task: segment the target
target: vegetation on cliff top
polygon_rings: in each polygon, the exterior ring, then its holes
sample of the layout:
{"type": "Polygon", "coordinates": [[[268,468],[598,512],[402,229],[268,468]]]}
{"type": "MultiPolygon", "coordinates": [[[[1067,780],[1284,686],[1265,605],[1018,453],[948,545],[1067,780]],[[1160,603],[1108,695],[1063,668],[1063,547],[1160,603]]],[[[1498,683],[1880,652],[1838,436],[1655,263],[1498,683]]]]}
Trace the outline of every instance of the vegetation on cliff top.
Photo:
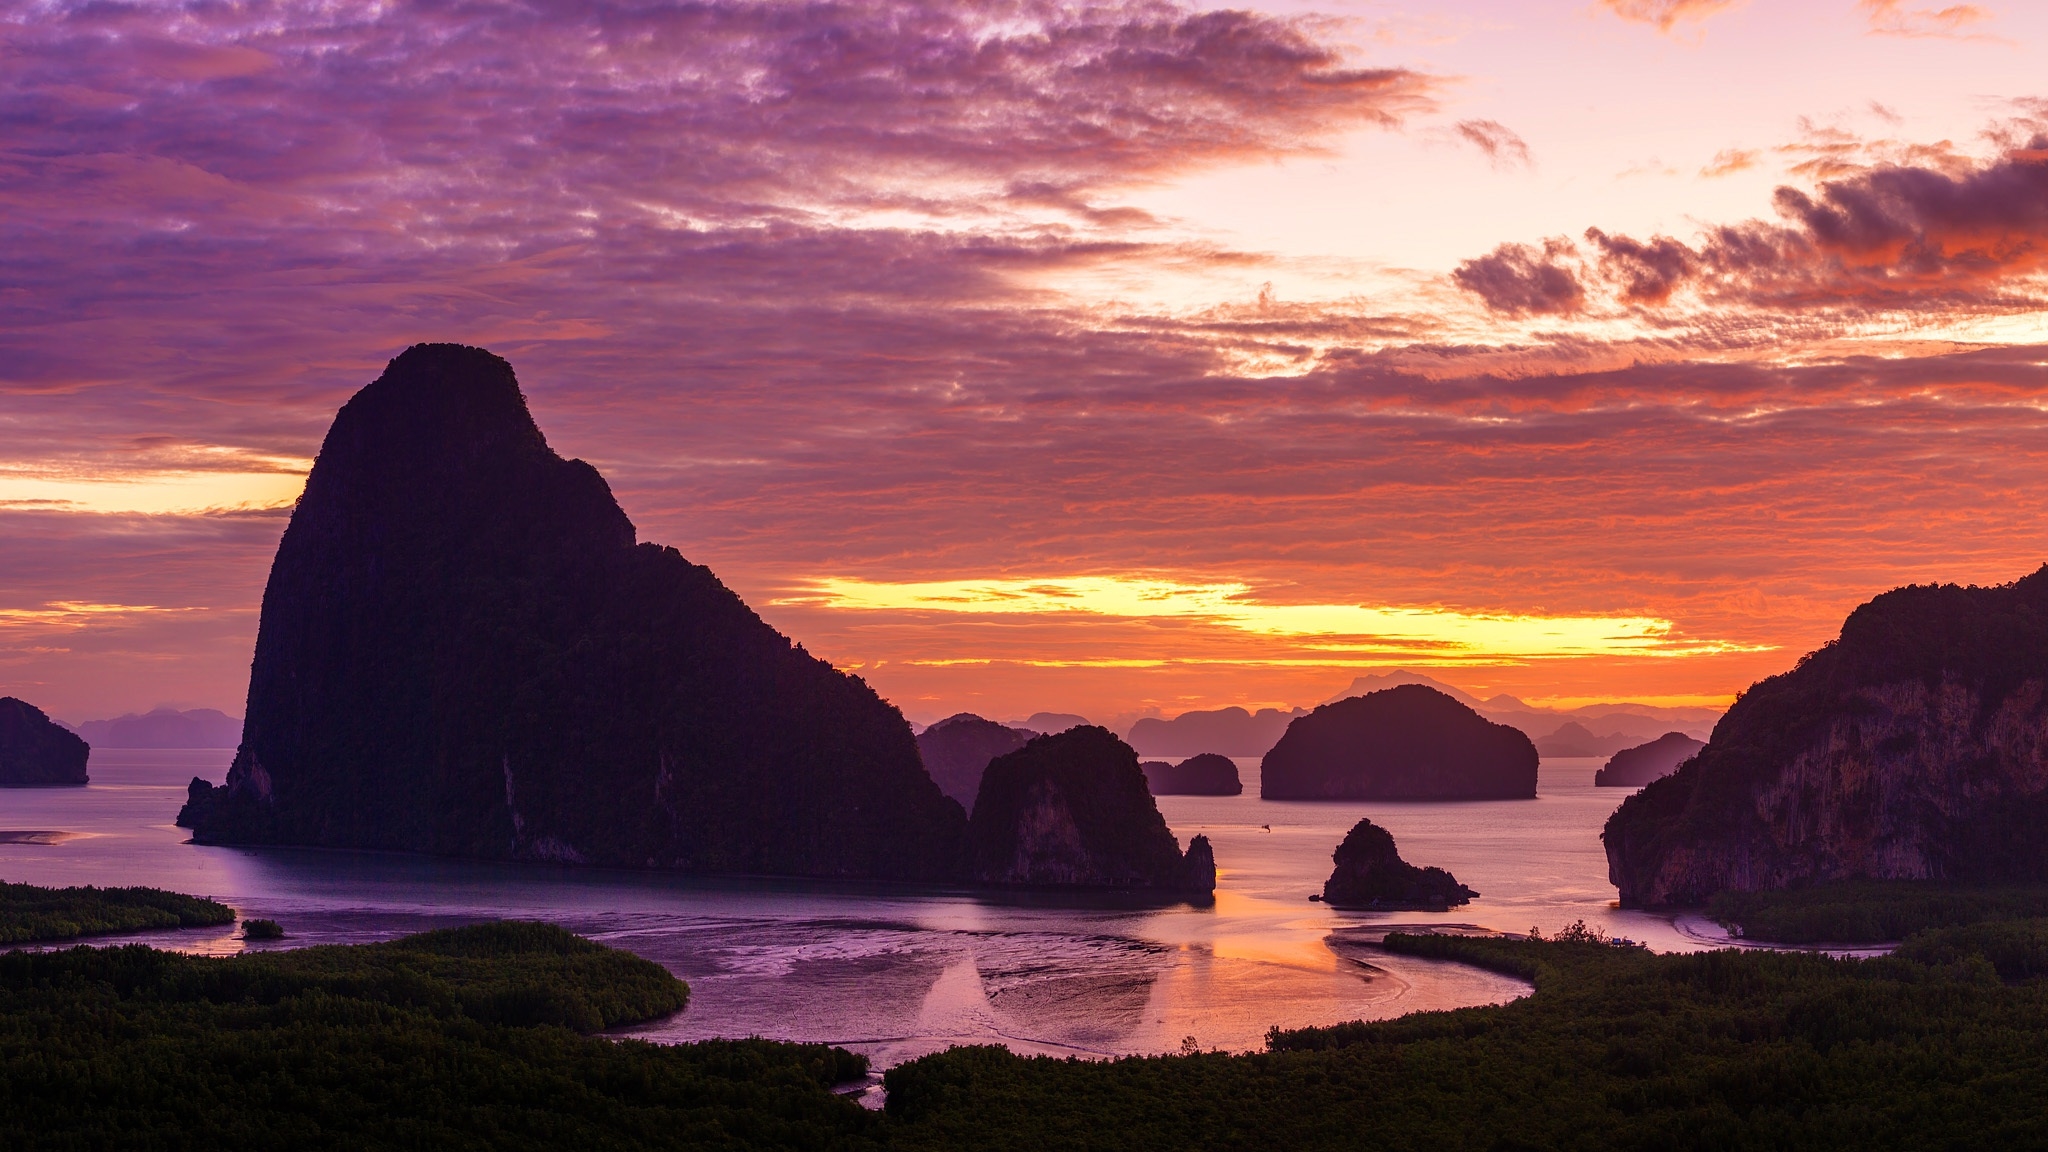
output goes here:
{"type": "Polygon", "coordinates": [[[232,924],[236,913],[223,904],[210,900],[144,887],[115,888],[75,887],[58,889],[0,882],[0,944],[13,944],[128,932],[232,924]]]}

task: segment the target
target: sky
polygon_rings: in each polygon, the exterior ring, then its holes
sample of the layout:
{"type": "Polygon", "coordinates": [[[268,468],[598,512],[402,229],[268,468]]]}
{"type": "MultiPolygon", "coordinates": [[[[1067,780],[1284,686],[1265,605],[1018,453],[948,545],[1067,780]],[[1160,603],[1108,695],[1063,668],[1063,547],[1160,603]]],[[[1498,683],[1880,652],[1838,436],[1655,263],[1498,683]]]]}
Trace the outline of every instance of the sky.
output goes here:
{"type": "Polygon", "coordinates": [[[0,689],[74,721],[171,703],[240,712],[267,565],[333,411],[411,342],[464,341],[509,358],[552,445],[603,471],[641,534],[710,567],[772,623],[924,721],[966,709],[1005,719],[1049,709],[1108,719],[1217,707],[1315,704],[1368,670],[1406,666],[1474,691],[1565,705],[1612,699],[1718,705],[1832,637],[1855,604],[1905,582],[2005,583],[2048,558],[2048,92],[2048,6],[1875,0],[1185,4],[821,2],[0,3],[0,689]]]}

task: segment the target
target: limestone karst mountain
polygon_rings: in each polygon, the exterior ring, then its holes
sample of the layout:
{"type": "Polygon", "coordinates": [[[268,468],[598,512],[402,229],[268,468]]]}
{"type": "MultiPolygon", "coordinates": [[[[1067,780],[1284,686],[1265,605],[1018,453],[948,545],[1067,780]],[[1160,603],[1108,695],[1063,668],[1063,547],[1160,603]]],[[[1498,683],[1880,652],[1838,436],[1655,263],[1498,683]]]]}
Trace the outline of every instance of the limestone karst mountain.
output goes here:
{"type": "Polygon", "coordinates": [[[983,772],[991,760],[1021,747],[1037,733],[1028,730],[1006,726],[970,713],[960,713],[934,723],[917,735],[916,741],[925,767],[944,793],[971,811],[983,772]]]}
{"type": "Polygon", "coordinates": [[[1480,894],[1457,881],[1450,873],[1438,867],[1418,867],[1401,859],[1392,834],[1369,819],[1360,819],[1333,853],[1334,870],[1321,892],[1324,901],[1338,907],[1389,909],[1444,909],[1468,903],[1480,894]]]}
{"type": "Polygon", "coordinates": [[[1213,753],[1201,753],[1176,763],[1161,761],[1148,761],[1140,764],[1153,796],[1174,795],[1241,795],[1244,789],[1236,765],[1228,756],[1213,753]]]}
{"type": "Polygon", "coordinates": [[[556,455],[531,417],[510,364],[480,349],[445,344],[413,346],[339,410],[279,546],[264,596],[241,745],[223,787],[195,780],[179,820],[200,842],[323,845],[680,870],[898,879],[952,879],[960,873],[965,814],[925,773],[906,720],[857,677],[840,672],[770,628],[712,574],[670,548],[643,542],[594,467],[556,455]]]}
{"type": "Polygon", "coordinates": [[[88,742],[51,720],[40,708],[14,697],[0,697],[0,788],[57,785],[83,785],[88,783],[87,767],[90,750],[88,742]]]}
{"type": "Polygon", "coordinates": [[[1326,704],[1294,722],[1262,762],[1261,796],[1268,799],[1489,799],[1530,798],[1536,794],[1538,758],[1532,742],[1519,730],[1490,722],[1456,699],[1425,685],[1406,684],[1326,704]]]}
{"type": "Polygon", "coordinates": [[[1693,738],[1681,732],[1669,732],[1654,741],[1617,751],[1596,774],[1594,782],[1596,786],[1623,787],[1640,787],[1671,772],[1705,746],[1705,742],[1693,738]]]}
{"type": "Polygon", "coordinates": [[[1118,888],[1207,895],[1215,886],[1215,863],[1207,838],[1195,836],[1184,855],[1149,793],[1134,751],[1107,729],[1085,725],[1036,739],[987,765],[968,831],[972,880],[997,886],[1118,888]]]}
{"type": "Polygon", "coordinates": [[[1911,586],[1884,593],[1850,613],[1837,639],[1743,693],[1693,759],[1624,800],[1603,831],[1611,878],[1626,906],[1697,904],[1723,890],[1751,891],[1850,879],[1932,879],[1963,882],[2048,881],[2048,566],[2014,583],[1995,587],[1911,586]]]}

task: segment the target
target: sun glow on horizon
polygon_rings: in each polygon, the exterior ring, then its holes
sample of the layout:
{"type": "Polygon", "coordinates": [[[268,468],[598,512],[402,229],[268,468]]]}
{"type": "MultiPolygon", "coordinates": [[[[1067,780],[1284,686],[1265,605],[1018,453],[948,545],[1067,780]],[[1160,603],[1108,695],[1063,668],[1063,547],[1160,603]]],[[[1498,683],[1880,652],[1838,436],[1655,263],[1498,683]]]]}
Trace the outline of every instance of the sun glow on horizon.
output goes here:
{"type": "Polygon", "coordinates": [[[21,470],[0,471],[0,509],[101,513],[166,514],[269,510],[292,507],[302,493],[311,462],[306,460],[301,470],[259,471],[167,470],[126,472],[108,476],[83,476],[21,470]]]}
{"type": "MultiPolygon", "coordinates": [[[[1668,657],[1769,650],[1726,641],[1685,636],[1673,620],[1639,615],[1600,616],[1468,611],[1435,606],[1268,602],[1258,597],[1250,585],[1237,582],[1196,583],[1149,576],[1086,576],[1037,579],[975,579],[894,583],[824,576],[801,582],[796,593],[776,599],[775,604],[849,611],[1002,615],[1089,616],[1127,620],[1172,619],[1208,623],[1239,632],[1288,641],[1331,659],[1310,662],[1339,663],[1346,656],[1399,654],[1435,662],[1625,656],[1668,657]]],[[[1117,664],[1138,667],[1159,662],[1124,657],[1117,664]]]]}

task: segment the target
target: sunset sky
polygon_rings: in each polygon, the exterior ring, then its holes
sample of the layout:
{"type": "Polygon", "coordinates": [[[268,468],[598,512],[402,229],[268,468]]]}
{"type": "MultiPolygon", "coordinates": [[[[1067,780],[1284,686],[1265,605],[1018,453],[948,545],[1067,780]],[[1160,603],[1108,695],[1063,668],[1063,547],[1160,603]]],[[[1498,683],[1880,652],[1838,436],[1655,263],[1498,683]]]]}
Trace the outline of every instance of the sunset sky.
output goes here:
{"type": "Polygon", "coordinates": [[[1372,668],[1411,667],[1472,690],[1570,704],[1610,698],[1714,705],[1832,636],[1854,604],[1908,581],[2007,582],[2048,558],[2048,4],[1694,0],[1266,5],[823,2],[313,4],[0,3],[0,688],[74,721],[170,703],[240,712],[269,557],[334,409],[413,341],[471,342],[510,359],[555,449],[598,466],[641,532],[710,567],[772,623],[925,721],[963,709],[1009,719],[1047,708],[1106,719],[1225,706],[1314,704],[1372,668]]]}

